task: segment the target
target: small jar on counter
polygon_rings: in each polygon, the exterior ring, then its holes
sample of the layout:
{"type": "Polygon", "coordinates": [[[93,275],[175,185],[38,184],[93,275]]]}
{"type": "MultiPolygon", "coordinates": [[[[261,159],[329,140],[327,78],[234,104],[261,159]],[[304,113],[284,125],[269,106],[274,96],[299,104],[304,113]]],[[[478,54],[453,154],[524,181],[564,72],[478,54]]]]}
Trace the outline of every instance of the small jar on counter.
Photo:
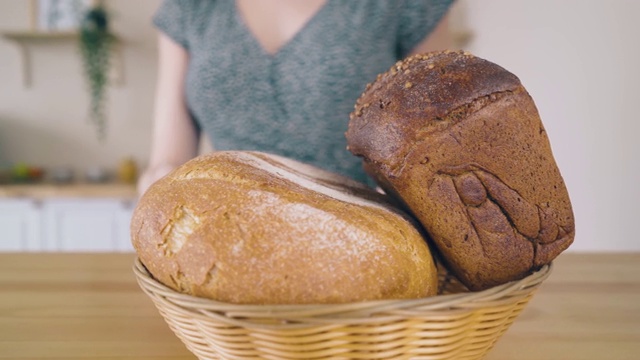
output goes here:
{"type": "Polygon", "coordinates": [[[119,181],[126,183],[133,184],[137,181],[138,171],[137,165],[135,161],[132,157],[127,157],[121,161],[118,167],[117,175],[119,181]]]}

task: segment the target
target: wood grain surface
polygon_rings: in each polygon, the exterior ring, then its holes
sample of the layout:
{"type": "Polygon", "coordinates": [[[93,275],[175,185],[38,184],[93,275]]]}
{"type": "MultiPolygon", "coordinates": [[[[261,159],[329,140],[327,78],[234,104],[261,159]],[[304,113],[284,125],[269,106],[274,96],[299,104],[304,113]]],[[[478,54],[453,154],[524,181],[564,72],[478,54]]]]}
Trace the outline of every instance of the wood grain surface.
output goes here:
{"type": "MultiPolygon", "coordinates": [[[[0,253],[0,359],[39,360],[49,359],[186,360],[196,359],[171,332],[150,301],[138,287],[131,272],[134,254],[34,254],[0,253]]],[[[521,315],[488,355],[487,360],[587,360],[594,359],[630,360],[640,359],[640,254],[587,254],[565,253],[556,260],[553,272],[521,315]]]]}

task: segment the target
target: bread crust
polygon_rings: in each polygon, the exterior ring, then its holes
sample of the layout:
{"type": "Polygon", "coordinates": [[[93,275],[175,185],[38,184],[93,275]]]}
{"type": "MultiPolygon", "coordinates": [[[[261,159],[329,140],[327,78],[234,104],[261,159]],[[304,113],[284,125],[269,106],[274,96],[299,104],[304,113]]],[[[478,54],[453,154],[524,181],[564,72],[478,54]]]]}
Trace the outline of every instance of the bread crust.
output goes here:
{"type": "Polygon", "coordinates": [[[419,220],[433,239],[448,266],[469,289],[479,290],[523,277],[552,260],[572,243],[575,233],[573,213],[567,190],[553,156],[549,140],[533,101],[516,76],[497,65],[464,52],[447,52],[416,55],[398,63],[369,86],[357,102],[346,135],[350,152],[363,158],[365,168],[388,193],[402,201],[419,220]]]}
{"type": "Polygon", "coordinates": [[[131,225],[132,241],[140,259],[154,277],[175,290],[194,295],[237,304],[288,304],[339,303],[380,299],[413,298],[435,295],[437,288],[437,275],[434,262],[417,223],[386,200],[384,196],[350,180],[292,160],[256,152],[227,151],[214,153],[193,159],[150,187],[140,200],[134,212],[131,225]]]}

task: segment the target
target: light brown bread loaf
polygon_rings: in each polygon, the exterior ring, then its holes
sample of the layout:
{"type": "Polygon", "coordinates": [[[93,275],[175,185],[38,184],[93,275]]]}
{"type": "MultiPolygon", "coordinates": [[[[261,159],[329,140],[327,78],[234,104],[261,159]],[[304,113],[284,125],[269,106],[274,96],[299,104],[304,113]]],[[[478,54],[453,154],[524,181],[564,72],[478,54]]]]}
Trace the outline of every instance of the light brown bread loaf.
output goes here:
{"type": "Polygon", "coordinates": [[[475,291],[523,277],[553,259],[573,242],[574,234],[574,218],[567,190],[555,162],[547,135],[533,100],[515,75],[495,64],[466,53],[446,51],[413,56],[397,64],[370,84],[357,102],[346,134],[350,151],[364,160],[365,168],[387,192],[402,200],[420,221],[434,240],[445,261],[460,280],[475,291]]]}
{"type": "Polygon", "coordinates": [[[173,289],[190,294],[238,304],[284,304],[339,303],[383,299],[417,298],[437,294],[437,274],[431,254],[415,222],[388,202],[384,196],[356,182],[292,160],[262,153],[229,151],[210,154],[191,160],[151,186],[140,200],[134,212],[131,227],[132,241],[140,259],[154,277],[173,289]]]}

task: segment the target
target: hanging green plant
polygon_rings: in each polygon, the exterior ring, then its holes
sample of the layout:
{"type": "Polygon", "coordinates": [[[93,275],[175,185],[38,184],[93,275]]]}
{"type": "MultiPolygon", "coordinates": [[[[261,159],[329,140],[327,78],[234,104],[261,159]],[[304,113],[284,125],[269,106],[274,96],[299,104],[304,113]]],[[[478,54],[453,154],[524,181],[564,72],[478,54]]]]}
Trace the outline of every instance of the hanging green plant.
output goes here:
{"type": "Polygon", "coordinates": [[[80,29],[80,49],[82,58],[84,73],[90,92],[90,99],[89,118],[96,128],[98,139],[103,141],[106,136],[106,127],[107,123],[106,108],[106,99],[109,76],[111,52],[115,38],[109,29],[109,16],[102,3],[99,3],[84,14],[80,29]]]}

